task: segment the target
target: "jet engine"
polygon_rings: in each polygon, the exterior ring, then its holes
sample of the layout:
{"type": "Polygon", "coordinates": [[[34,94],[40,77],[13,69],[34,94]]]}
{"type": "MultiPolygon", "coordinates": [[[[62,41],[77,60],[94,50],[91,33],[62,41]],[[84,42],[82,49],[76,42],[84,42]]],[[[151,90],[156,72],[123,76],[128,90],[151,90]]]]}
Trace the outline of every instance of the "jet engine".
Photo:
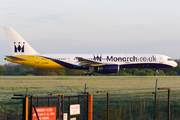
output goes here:
{"type": "Polygon", "coordinates": [[[102,73],[118,73],[119,71],[119,65],[115,64],[113,65],[106,65],[100,66],[95,68],[95,72],[102,73]]]}

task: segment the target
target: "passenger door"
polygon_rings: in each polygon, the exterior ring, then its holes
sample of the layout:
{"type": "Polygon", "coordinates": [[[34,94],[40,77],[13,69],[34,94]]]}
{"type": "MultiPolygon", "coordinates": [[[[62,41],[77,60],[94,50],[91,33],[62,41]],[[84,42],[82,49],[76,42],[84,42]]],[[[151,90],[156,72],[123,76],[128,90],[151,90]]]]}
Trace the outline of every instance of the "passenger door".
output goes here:
{"type": "Polygon", "coordinates": [[[39,56],[35,56],[35,63],[39,63],[39,56]]]}
{"type": "Polygon", "coordinates": [[[159,63],[163,63],[163,59],[164,58],[160,57],[159,63]]]}

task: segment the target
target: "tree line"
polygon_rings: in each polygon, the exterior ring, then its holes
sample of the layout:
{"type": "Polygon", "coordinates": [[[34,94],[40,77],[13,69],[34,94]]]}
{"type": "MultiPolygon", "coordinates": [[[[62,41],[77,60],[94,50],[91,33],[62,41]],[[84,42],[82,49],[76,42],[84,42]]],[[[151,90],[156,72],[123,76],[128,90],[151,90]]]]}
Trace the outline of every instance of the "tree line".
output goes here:
{"type": "MultiPolygon", "coordinates": [[[[77,76],[86,75],[87,73],[87,71],[85,70],[81,70],[63,69],[50,69],[36,68],[28,66],[20,65],[9,63],[10,64],[0,65],[0,75],[3,76],[9,76],[14,75],[19,76],[17,75],[30,76],[36,76],[40,75],[53,76],[60,76],[73,75],[77,76]]],[[[155,73],[156,69],[145,69],[130,68],[126,69],[120,69],[119,73],[108,74],[104,74],[96,73],[93,75],[99,75],[97,76],[105,75],[109,75],[126,76],[136,75],[139,76],[153,76],[155,73]]],[[[159,70],[159,76],[175,76],[180,75],[180,59],[176,60],[175,60],[178,64],[179,65],[175,68],[166,68],[159,70]]]]}

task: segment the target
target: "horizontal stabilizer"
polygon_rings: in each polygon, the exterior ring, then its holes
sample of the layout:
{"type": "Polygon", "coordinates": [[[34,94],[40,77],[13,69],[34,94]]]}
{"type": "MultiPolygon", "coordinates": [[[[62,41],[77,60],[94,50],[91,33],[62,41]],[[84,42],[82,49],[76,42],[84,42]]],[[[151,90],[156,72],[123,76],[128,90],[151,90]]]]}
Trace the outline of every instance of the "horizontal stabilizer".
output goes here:
{"type": "Polygon", "coordinates": [[[14,56],[6,56],[6,57],[14,60],[27,61],[28,59],[23,58],[14,56]]]}

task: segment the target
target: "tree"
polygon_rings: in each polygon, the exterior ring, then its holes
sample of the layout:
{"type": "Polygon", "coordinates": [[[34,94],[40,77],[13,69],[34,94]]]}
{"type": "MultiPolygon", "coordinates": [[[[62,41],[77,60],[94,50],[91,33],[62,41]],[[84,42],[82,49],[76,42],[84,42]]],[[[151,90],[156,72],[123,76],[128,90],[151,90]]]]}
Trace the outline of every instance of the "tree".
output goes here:
{"type": "Polygon", "coordinates": [[[6,67],[0,66],[0,75],[4,75],[6,72],[6,67]]]}

